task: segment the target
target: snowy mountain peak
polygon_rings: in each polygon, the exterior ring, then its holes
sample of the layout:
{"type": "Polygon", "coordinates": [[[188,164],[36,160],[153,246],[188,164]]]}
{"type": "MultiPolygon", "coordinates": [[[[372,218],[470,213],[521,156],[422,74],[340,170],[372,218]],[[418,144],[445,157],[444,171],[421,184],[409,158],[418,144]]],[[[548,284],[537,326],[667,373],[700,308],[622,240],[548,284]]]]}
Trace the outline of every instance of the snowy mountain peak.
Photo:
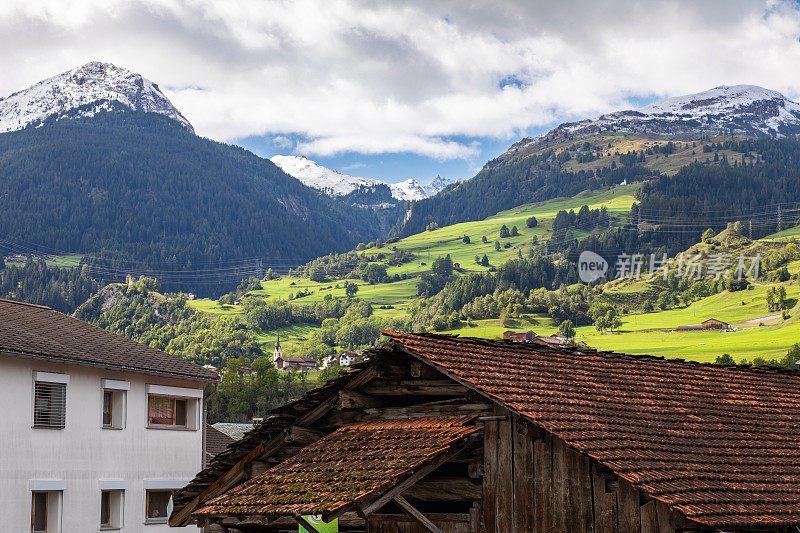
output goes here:
{"type": "Polygon", "coordinates": [[[709,90],[694,94],[663,99],[641,108],[637,111],[650,115],[662,113],[687,113],[691,114],[700,113],[707,114],[713,111],[722,112],[730,111],[739,108],[749,106],[761,101],[771,101],[781,102],[786,105],[800,109],[800,105],[788,100],[779,92],[752,85],[744,85],[726,86],[722,85],[709,90]]]}
{"type": "Polygon", "coordinates": [[[779,92],[752,85],[723,86],[698,93],[664,99],[635,110],[620,111],[603,115],[597,118],[565,123],[560,125],[543,136],[523,139],[511,147],[499,160],[526,154],[563,142],[593,135],[618,132],[664,136],[687,137],[702,135],[731,135],[751,138],[762,137],[780,137],[800,135],[800,104],[789,99],[779,92]]]}
{"type": "Polygon", "coordinates": [[[439,192],[456,181],[450,179],[441,177],[442,176],[437,175],[437,177],[433,179],[429,185],[425,186],[425,189],[429,197],[430,196],[435,196],[439,192]]]}
{"type": "Polygon", "coordinates": [[[428,186],[423,186],[413,179],[408,179],[402,182],[390,184],[375,179],[351,176],[322,166],[304,156],[291,156],[275,155],[270,160],[288,174],[296,178],[304,184],[322,191],[331,196],[344,196],[360,188],[375,188],[381,186],[388,186],[394,199],[399,201],[424,199],[435,194],[445,186],[450,184],[450,181],[439,177],[428,186]]]}
{"type": "Polygon", "coordinates": [[[28,88],[0,99],[0,133],[22,129],[29,124],[36,123],[51,117],[67,116],[79,107],[81,116],[91,116],[100,111],[114,108],[114,101],[131,110],[162,114],[178,122],[188,130],[194,132],[193,127],[171,103],[156,84],[138,74],[110,63],[90,62],[80,67],[41,81],[28,88]]]}

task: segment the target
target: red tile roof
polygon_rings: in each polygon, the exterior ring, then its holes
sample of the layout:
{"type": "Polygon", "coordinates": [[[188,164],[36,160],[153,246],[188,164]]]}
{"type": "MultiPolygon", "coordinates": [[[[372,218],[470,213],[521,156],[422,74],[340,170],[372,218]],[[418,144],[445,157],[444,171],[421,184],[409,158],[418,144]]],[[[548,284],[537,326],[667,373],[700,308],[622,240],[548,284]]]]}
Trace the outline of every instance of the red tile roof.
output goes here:
{"type": "Polygon", "coordinates": [[[217,380],[217,373],[174,355],[168,354],[109,332],[46,307],[0,299],[0,354],[122,371],[179,378],[193,381],[212,382],[217,380]]]}
{"type": "Polygon", "coordinates": [[[651,357],[545,347],[511,342],[385,332],[393,340],[386,349],[397,348],[427,360],[462,383],[486,394],[608,467],[646,493],[674,507],[696,522],[718,527],[800,525],[800,391],[800,376],[797,372],[717,366],[651,357]]]}
{"type": "Polygon", "coordinates": [[[469,435],[479,431],[474,425],[468,425],[471,417],[438,417],[430,418],[372,421],[345,426],[300,451],[293,457],[208,503],[192,514],[198,516],[303,515],[332,514],[381,494],[422,466],[453,449],[469,435]]]}

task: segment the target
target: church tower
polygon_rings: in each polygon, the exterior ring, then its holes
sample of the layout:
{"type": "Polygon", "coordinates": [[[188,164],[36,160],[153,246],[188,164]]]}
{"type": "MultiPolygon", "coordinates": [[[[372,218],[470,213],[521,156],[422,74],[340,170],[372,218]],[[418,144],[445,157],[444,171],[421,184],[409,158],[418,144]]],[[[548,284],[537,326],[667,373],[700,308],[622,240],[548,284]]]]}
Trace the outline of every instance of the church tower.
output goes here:
{"type": "Polygon", "coordinates": [[[282,358],[283,357],[282,350],[280,344],[280,340],[278,335],[275,346],[273,354],[273,362],[277,367],[276,363],[278,358],[282,358]]]}

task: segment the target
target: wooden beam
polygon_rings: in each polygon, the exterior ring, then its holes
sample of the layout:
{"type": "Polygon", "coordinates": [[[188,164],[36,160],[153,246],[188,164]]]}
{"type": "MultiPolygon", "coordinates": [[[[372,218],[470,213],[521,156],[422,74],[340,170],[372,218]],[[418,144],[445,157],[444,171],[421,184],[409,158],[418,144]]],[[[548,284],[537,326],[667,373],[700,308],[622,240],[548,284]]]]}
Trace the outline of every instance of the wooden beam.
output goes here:
{"type": "Polygon", "coordinates": [[[362,507],[363,514],[368,515],[379,509],[393,499],[395,495],[398,495],[440,466],[462,451],[467,446],[462,446],[449,453],[443,455],[423,467],[375,500],[369,505],[362,507]]]}
{"type": "Polygon", "coordinates": [[[319,533],[319,531],[313,526],[302,516],[297,515],[293,518],[303,527],[308,531],[311,533],[319,533]]]}
{"type": "Polygon", "coordinates": [[[426,380],[428,383],[421,383],[407,382],[380,384],[376,383],[364,387],[360,390],[365,393],[377,396],[389,395],[394,396],[416,395],[429,396],[462,396],[466,394],[467,390],[462,385],[443,380],[438,383],[432,383],[433,380],[426,380]]]}
{"type": "Polygon", "coordinates": [[[442,533],[442,531],[418,510],[400,495],[399,494],[393,497],[394,502],[398,504],[408,515],[415,519],[425,528],[431,533],[442,533]]]}
{"type": "Polygon", "coordinates": [[[322,438],[325,434],[322,432],[302,426],[294,425],[288,429],[286,442],[297,443],[303,445],[311,444],[322,438]]]}
{"type": "Polygon", "coordinates": [[[353,390],[341,389],[338,394],[337,409],[357,409],[361,410],[379,407],[382,403],[380,399],[373,396],[367,395],[353,390]]]}
{"type": "Polygon", "coordinates": [[[419,481],[413,486],[408,488],[404,494],[408,497],[416,501],[455,502],[470,502],[480,500],[482,495],[482,487],[480,481],[472,480],[468,478],[456,477],[430,477],[419,481]]]}
{"type": "Polygon", "coordinates": [[[345,386],[346,389],[352,390],[357,389],[366,384],[366,383],[379,375],[379,370],[377,365],[377,361],[372,361],[370,366],[362,370],[352,378],[348,382],[345,386]]]}
{"type": "Polygon", "coordinates": [[[336,400],[335,396],[320,403],[319,405],[298,418],[293,423],[293,425],[306,426],[318,420],[334,407],[336,400]]]}

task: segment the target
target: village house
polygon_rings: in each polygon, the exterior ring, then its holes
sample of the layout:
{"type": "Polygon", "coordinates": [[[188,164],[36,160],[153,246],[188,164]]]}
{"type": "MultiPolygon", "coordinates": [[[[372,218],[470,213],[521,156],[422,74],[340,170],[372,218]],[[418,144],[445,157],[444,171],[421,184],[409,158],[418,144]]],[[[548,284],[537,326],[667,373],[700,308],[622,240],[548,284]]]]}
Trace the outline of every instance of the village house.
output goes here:
{"type": "Polygon", "coordinates": [[[535,333],[531,330],[523,331],[518,331],[508,330],[503,333],[503,339],[508,341],[519,342],[532,342],[536,337],[535,333]]]}
{"type": "Polygon", "coordinates": [[[145,346],[41,306],[0,299],[0,400],[6,409],[0,421],[0,514],[5,532],[65,533],[124,528],[124,532],[168,532],[167,512],[172,492],[186,485],[204,463],[204,384],[218,381],[215,373],[182,359],[145,346]]]}
{"type": "Polygon", "coordinates": [[[322,361],[321,368],[324,369],[328,368],[331,364],[336,364],[342,367],[349,367],[357,361],[359,354],[353,351],[344,351],[339,353],[335,353],[325,357],[322,361]]]}
{"type": "Polygon", "coordinates": [[[800,372],[786,370],[714,365],[561,346],[461,338],[439,335],[384,332],[391,341],[367,353],[367,360],[279,409],[215,458],[190,484],[175,494],[171,525],[199,524],[211,533],[296,532],[299,524],[313,532],[320,521],[334,522],[337,531],[478,533],[565,532],[683,533],[797,531],[800,524],[800,449],[800,372]]]}
{"type": "Polygon", "coordinates": [[[518,331],[508,330],[503,333],[503,339],[509,341],[515,342],[536,343],[551,346],[564,346],[574,344],[580,347],[588,347],[585,343],[581,342],[575,343],[573,340],[563,337],[556,333],[549,336],[541,335],[537,335],[532,330],[524,331],[518,331]]]}
{"type": "Polygon", "coordinates": [[[284,356],[280,345],[280,341],[278,336],[273,353],[273,364],[278,371],[292,371],[296,370],[303,371],[314,370],[317,366],[317,361],[311,357],[298,357],[284,356]]]}

